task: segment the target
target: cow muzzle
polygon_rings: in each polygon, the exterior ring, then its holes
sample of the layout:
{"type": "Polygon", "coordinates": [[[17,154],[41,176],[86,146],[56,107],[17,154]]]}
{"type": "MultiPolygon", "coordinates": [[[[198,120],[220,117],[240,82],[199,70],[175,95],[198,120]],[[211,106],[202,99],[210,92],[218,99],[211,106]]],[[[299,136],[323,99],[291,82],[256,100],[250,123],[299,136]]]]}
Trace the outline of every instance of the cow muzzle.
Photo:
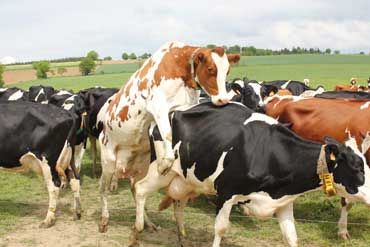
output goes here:
{"type": "Polygon", "coordinates": [[[230,102],[230,98],[226,95],[222,96],[211,96],[211,100],[213,104],[217,106],[221,106],[226,104],[230,102]]]}

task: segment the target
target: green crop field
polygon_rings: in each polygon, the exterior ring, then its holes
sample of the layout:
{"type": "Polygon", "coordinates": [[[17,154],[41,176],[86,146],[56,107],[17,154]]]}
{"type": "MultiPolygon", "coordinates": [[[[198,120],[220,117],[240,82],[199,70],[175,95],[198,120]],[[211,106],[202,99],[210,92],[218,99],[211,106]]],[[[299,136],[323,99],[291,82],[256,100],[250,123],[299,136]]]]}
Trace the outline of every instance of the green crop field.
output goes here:
{"type": "MultiPolygon", "coordinates": [[[[65,246],[127,246],[130,231],[135,219],[134,202],[127,182],[121,182],[118,191],[109,195],[109,205],[111,212],[110,227],[107,234],[100,234],[97,227],[100,217],[100,204],[98,188],[98,179],[91,177],[91,155],[88,150],[82,165],[82,190],[81,195],[84,212],[80,222],[73,222],[70,210],[72,206],[72,195],[69,190],[62,193],[58,209],[56,225],[49,229],[38,229],[38,225],[46,214],[48,202],[47,192],[43,180],[35,175],[23,175],[0,171],[0,246],[29,246],[50,246],[56,243],[65,246]],[[46,236],[52,243],[39,236],[46,236]]],[[[246,76],[258,80],[292,79],[301,81],[305,78],[310,78],[312,87],[321,83],[330,89],[337,83],[347,83],[352,76],[357,76],[361,84],[365,85],[364,80],[370,76],[370,56],[353,56],[293,55],[288,56],[254,57],[243,57],[241,62],[230,71],[229,79],[246,76]]],[[[340,247],[351,246],[370,247],[370,210],[361,204],[354,205],[349,214],[348,221],[354,223],[348,226],[352,239],[345,242],[336,236],[337,229],[336,222],[339,218],[340,204],[338,197],[328,198],[319,190],[302,196],[295,202],[295,214],[298,237],[300,246],[336,246],[340,247]]],[[[284,246],[279,226],[275,218],[264,221],[249,217],[243,217],[240,209],[236,206],[232,214],[230,228],[223,241],[223,246],[239,247],[244,246],[284,246]]],[[[187,232],[186,246],[210,246],[212,242],[215,207],[206,197],[201,196],[190,203],[185,212],[185,224],[187,232]]],[[[119,87],[127,81],[133,71],[120,73],[122,66],[108,66],[101,69],[105,73],[88,76],[64,77],[26,82],[11,85],[26,89],[31,85],[51,85],[59,89],[70,89],[77,90],[94,86],[119,87]]],[[[153,233],[146,231],[142,234],[141,238],[143,246],[176,246],[176,227],[171,208],[159,214],[156,209],[163,195],[156,192],[148,202],[149,215],[155,223],[161,225],[161,230],[153,233]]]]}
{"type": "Polygon", "coordinates": [[[121,73],[132,73],[136,71],[139,67],[140,66],[139,63],[130,63],[128,64],[107,64],[99,65],[97,69],[96,70],[95,74],[102,74],[121,73]]]}
{"type": "MultiPolygon", "coordinates": [[[[64,62],[52,63],[50,64],[50,68],[65,67],[71,67],[78,66],[80,62],[78,61],[74,62],[64,62]]],[[[23,65],[6,65],[5,69],[8,70],[19,70],[32,69],[32,64],[25,64],[23,65]]]]}

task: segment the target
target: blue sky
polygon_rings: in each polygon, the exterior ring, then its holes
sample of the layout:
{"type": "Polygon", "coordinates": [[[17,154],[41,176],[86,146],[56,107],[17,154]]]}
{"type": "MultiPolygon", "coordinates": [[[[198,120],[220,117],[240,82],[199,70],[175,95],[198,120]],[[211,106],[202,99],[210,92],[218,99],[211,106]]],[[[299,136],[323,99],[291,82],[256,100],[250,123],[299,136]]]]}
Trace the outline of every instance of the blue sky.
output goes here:
{"type": "Polygon", "coordinates": [[[152,52],[165,42],[171,40],[178,40],[190,45],[204,45],[210,43],[222,45],[253,45],[260,48],[270,48],[274,49],[297,46],[339,49],[343,52],[370,52],[370,1],[324,0],[297,1],[285,0],[246,1],[240,0],[220,1],[216,0],[156,1],[141,1],[107,0],[103,1],[81,0],[48,1],[44,0],[0,0],[1,39],[0,46],[0,58],[7,56],[15,57],[17,61],[59,58],[71,56],[83,56],[90,50],[94,49],[102,56],[111,56],[118,59],[124,51],[140,53],[152,52]]]}

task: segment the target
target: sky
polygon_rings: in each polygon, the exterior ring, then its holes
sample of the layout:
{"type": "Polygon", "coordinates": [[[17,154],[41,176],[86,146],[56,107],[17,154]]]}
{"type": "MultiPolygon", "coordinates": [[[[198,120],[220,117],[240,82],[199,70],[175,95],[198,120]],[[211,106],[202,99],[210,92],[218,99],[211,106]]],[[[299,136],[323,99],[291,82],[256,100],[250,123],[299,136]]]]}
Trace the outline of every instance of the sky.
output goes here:
{"type": "Polygon", "coordinates": [[[344,53],[370,52],[370,1],[366,0],[303,0],[299,1],[285,0],[263,0],[259,1],[239,0],[189,0],[181,1],[173,0],[151,1],[133,0],[129,1],[123,0],[65,0],[61,1],[51,0],[0,0],[0,58],[7,56],[13,57],[18,61],[23,61],[81,56],[85,56],[89,50],[96,50],[101,57],[108,56],[118,59],[123,52],[141,54],[145,52],[153,52],[166,42],[172,40],[182,41],[186,44],[202,46],[208,44],[254,46],[258,48],[278,49],[292,46],[337,49],[344,53]]]}

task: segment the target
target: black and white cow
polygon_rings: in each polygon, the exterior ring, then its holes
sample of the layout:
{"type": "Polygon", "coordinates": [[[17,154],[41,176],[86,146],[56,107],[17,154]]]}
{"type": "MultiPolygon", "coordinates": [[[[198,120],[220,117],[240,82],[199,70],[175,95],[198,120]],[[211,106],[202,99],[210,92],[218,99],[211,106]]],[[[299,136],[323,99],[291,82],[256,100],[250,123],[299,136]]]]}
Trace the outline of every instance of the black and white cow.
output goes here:
{"type": "Polygon", "coordinates": [[[175,217],[178,223],[180,233],[184,234],[183,211],[188,199],[199,194],[217,194],[217,215],[215,225],[214,247],[220,246],[221,239],[229,225],[229,216],[233,205],[243,202],[245,211],[254,216],[265,218],[276,214],[285,240],[291,246],[298,246],[293,214],[293,203],[296,198],[306,192],[322,188],[319,169],[319,163],[334,177],[334,186],[338,195],[370,205],[370,171],[363,156],[358,150],[354,140],[348,140],[345,145],[328,138],[325,145],[303,139],[268,116],[254,112],[240,104],[234,103],[218,108],[208,103],[203,103],[182,111],[177,111],[172,115],[173,145],[176,159],[170,172],[163,176],[158,173],[156,157],[163,152],[157,128],[151,125],[150,132],[155,154],[146,177],[135,184],[135,190],[137,213],[133,240],[143,230],[145,198],[151,193],[167,186],[167,196],[175,201],[175,217]]]}
{"type": "Polygon", "coordinates": [[[96,87],[94,88],[84,89],[79,92],[78,95],[81,96],[85,103],[87,115],[85,119],[85,127],[87,130],[89,138],[91,145],[91,150],[93,157],[93,176],[96,176],[96,154],[97,152],[96,141],[99,135],[103,128],[103,124],[97,120],[100,111],[103,106],[111,96],[118,92],[119,88],[106,88],[96,87]]]}
{"type": "Polygon", "coordinates": [[[304,91],[309,90],[311,90],[311,88],[303,82],[291,80],[273,80],[275,81],[264,82],[260,84],[263,85],[272,85],[278,88],[279,89],[286,89],[290,91],[293,95],[297,96],[301,95],[304,91]]]}
{"type": "Polygon", "coordinates": [[[49,208],[45,219],[40,226],[45,227],[50,227],[56,222],[55,213],[59,191],[63,184],[68,180],[74,195],[74,207],[75,211],[74,215],[75,219],[79,219],[81,215],[80,196],[80,184],[78,171],[75,169],[72,156],[74,141],[73,130],[75,123],[74,119],[69,112],[51,105],[45,105],[28,102],[2,102],[0,105],[0,170],[9,170],[22,172],[33,171],[44,177],[47,187],[49,195],[49,208]]]}
{"type": "Polygon", "coordinates": [[[49,86],[44,86],[41,85],[37,86],[31,86],[29,89],[29,101],[33,102],[44,103],[44,104],[49,102],[48,101],[53,94],[57,93],[55,89],[53,87],[49,86]]]}
{"type": "Polygon", "coordinates": [[[366,100],[370,100],[370,93],[361,91],[356,92],[350,91],[329,91],[319,94],[315,95],[316,98],[335,99],[340,98],[357,99],[366,100]]]}
{"type": "Polygon", "coordinates": [[[9,101],[28,101],[28,92],[25,91],[19,88],[13,87],[11,88],[0,88],[0,102],[9,101]]]}
{"type": "Polygon", "coordinates": [[[75,140],[74,156],[75,164],[77,169],[80,170],[81,166],[82,159],[85,152],[86,147],[87,135],[87,130],[85,122],[86,106],[84,101],[82,97],[76,94],[74,94],[68,91],[61,91],[51,96],[48,103],[59,107],[70,112],[76,122],[73,131],[75,136],[76,142],[75,140]]]}

